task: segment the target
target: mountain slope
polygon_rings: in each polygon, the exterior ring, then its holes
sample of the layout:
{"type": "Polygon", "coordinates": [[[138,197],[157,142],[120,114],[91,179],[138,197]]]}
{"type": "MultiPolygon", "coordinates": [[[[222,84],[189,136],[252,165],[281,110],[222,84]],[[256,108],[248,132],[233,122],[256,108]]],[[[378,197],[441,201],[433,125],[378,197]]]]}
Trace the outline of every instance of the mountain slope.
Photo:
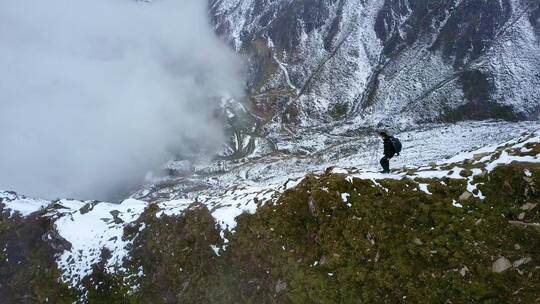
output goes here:
{"type": "Polygon", "coordinates": [[[349,0],[290,1],[281,0],[210,0],[210,10],[217,33],[232,44],[237,51],[246,54],[250,70],[249,85],[253,110],[262,120],[313,125],[340,120],[360,120],[362,124],[394,124],[431,121],[450,121],[468,119],[500,118],[513,120],[538,118],[540,103],[537,97],[540,83],[539,5],[537,1],[527,0],[478,1],[474,0],[428,1],[389,0],[381,1],[349,0]]]}
{"type": "Polygon", "coordinates": [[[229,189],[230,197],[238,205],[226,207],[184,199],[151,203],[129,199],[120,204],[63,200],[50,202],[28,199],[14,193],[2,192],[0,196],[0,240],[3,245],[0,262],[0,294],[11,301],[71,303],[77,299],[83,302],[133,303],[224,303],[257,302],[303,303],[307,302],[330,303],[360,299],[369,302],[395,302],[405,298],[413,302],[428,301],[476,302],[490,299],[495,302],[532,303],[538,299],[540,248],[540,202],[536,187],[540,180],[540,136],[530,133],[504,143],[461,154],[438,164],[395,170],[390,176],[363,170],[330,168],[325,173],[309,174],[300,181],[287,182],[281,189],[262,189],[252,197],[243,187],[229,189]],[[246,208],[243,203],[253,208],[241,215],[234,210],[246,208]]]}

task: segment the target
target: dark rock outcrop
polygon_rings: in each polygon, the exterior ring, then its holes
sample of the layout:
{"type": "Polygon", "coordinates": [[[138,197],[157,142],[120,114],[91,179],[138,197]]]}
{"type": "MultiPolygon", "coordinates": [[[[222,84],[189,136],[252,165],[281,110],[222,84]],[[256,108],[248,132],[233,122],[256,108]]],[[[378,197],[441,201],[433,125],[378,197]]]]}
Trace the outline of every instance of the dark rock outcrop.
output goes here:
{"type": "Polygon", "coordinates": [[[52,220],[43,213],[36,213],[24,218],[18,215],[13,215],[3,209],[1,201],[0,204],[0,302],[8,304],[15,303],[72,303],[78,298],[78,293],[70,289],[64,284],[60,282],[60,272],[57,267],[55,259],[57,254],[70,247],[70,244],[58,236],[54,229],[52,220]]]}

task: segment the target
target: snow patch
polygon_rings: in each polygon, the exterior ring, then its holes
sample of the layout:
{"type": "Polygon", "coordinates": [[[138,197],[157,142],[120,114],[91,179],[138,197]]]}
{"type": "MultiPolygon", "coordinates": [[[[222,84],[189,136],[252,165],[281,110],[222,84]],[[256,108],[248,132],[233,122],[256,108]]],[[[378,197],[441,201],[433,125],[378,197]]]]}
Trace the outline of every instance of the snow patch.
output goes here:
{"type": "Polygon", "coordinates": [[[19,214],[24,217],[28,216],[33,213],[37,212],[41,210],[50,204],[49,201],[34,199],[24,198],[19,199],[12,200],[12,201],[8,200],[4,202],[6,208],[11,210],[11,217],[15,214],[19,214]]]}
{"type": "Polygon", "coordinates": [[[428,184],[423,183],[419,183],[421,184],[418,184],[419,189],[424,192],[430,195],[432,195],[432,194],[428,189],[428,184]]]}

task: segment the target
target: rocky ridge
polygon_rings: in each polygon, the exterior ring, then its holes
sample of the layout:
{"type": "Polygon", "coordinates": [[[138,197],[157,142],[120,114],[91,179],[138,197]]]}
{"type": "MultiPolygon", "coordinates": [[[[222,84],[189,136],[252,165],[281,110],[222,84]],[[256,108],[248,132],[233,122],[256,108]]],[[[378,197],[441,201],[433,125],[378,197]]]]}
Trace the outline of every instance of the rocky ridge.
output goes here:
{"type": "Polygon", "coordinates": [[[540,277],[539,269],[540,217],[537,185],[540,177],[540,138],[536,132],[501,144],[458,155],[441,163],[395,170],[391,175],[383,175],[367,170],[330,168],[322,173],[310,174],[301,180],[250,196],[238,189],[238,203],[250,201],[250,212],[239,214],[231,209],[219,209],[197,201],[181,200],[154,203],[129,199],[120,204],[63,200],[50,202],[29,199],[14,193],[2,192],[0,238],[2,245],[0,295],[10,303],[63,302],[154,303],[217,303],[258,302],[303,303],[307,302],[328,303],[357,299],[390,303],[404,299],[461,302],[494,301],[534,303],[538,298],[540,277]]]}

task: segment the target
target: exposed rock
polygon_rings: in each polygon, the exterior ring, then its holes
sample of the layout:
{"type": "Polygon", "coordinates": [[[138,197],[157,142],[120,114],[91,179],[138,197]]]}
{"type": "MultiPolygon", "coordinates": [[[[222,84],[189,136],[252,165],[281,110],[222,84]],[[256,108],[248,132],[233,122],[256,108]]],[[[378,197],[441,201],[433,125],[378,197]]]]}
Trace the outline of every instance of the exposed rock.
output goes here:
{"type": "Polygon", "coordinates": [[[80,210],[81,214],[85,214],[93,210],[93,209],[99,202],[96,201],[85,204],[80,210]]]}
{"type": "Polygon", "coordinates": [[[519,221],[509,221],[509,224],[517,226],[526,227],[524,228],[529,227],[540,228],[540,223],[530,223],[519,221]]]}
{"type": "Polygon", "coordinates": [[[527,211],[534,209],[537,205],[538,204],[529,203],[527,203],[522,206],[521,207],[522,210],[527,211]]]}
{"type": "Polygon", "coordinates": [[[282,281],[283,280],[278,280],[275,287],[275,292],[278,294],[286,290],[287,289],[287,285],[286,282],[282,281]]]}
{"type": "Polygon", "coordinates": [[[461,268],[460,271],[459,270],[461,276],[464,277],[469,270],[467,266],[465,266],[461,268]]]}
{"type": "Polygon", "coordinates": [[[504,272],[512,267],[512,263],[506,258],[505,257],[501,257],[495,261],[492,265],[492,271],[496,273],[500,273],[504,272]]]}
{"type": "Polygon", "coordinates": [[[531,184],[532,182],[533,184],[533,178],[531,177],[524,176],[523,178],[526,182],[531,184]]]}
{"type": "Polygon", "coordinates": [[[313,217],[317,217],[317,212],[316,208],[315,203],[312,196],[311,195],[308,202],[308,206],[310,213],[313,217]]]}
{"type": "Polygon", "coordinates": [[[471,198],[473,195],[473,194],[467,191],[463,192],[459,197],[458,200],[462,202],[467,200],[471,198]]]}
{"type": "Polygon", "coordinates": [[[110,210],[110,214],[113,216],[113,220],[115,224],[121,224],[125,222],[119,217],[120,212],[117,210],[112,210],[111,212],[110,210]]]}
{"type": "Polygon", "coordinates": [[[525,257],[527,258],[522,258],[513,262],[513,267],[516,268],[517,268],[523,265],[532,261],[533,260],[529,257],[525,257]]]}
{"type": "Polygon", "coordinates": [[[472,176],[473,172],[471,171],[473,170],[465,169],[463,170],[458,174],[463,177],[467,177],[472,176]]]}

